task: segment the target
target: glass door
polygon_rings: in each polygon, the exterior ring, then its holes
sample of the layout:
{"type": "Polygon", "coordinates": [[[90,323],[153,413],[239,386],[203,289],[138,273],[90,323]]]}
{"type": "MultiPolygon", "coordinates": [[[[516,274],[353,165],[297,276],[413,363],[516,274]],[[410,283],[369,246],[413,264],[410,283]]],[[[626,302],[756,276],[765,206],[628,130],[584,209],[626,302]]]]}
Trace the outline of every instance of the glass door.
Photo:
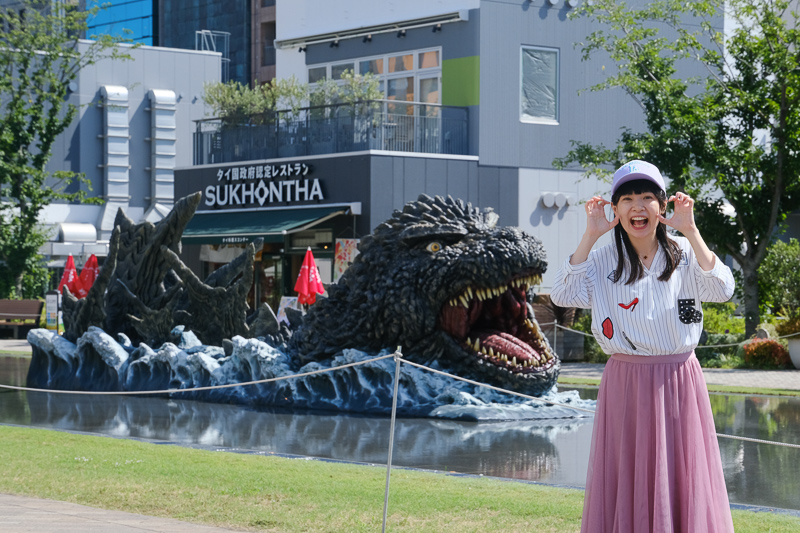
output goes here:
{"type": "Polygon", "coordinates": [[[441,81],[438,73],[426,77],[420,76],[418,80],[419,86],[419,100],[422,104],[418,106],[418,115],[416,125],[415,137],[418,151],[428,153],[439,153],[441,141],[441,107],[437,105],[423,105],[427,104],[440,104],[441,100],[440,91],[441,81]]]}

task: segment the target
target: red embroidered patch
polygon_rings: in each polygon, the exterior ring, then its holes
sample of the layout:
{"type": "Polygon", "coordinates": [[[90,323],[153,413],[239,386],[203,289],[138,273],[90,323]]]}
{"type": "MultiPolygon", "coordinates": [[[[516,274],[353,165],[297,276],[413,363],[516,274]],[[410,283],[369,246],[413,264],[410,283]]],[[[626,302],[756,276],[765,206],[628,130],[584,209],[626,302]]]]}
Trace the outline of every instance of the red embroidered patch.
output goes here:
{"type": "Polygon", "coordinates": [[[624,309],[629,309],[632,311],[634,310],[636,306],[639,302],[638,297],[632,301],[628,304],[624,304],[620,303],[618,305],[624,309]]]}
{"type": "Polygon", "coordinates": [[[603,333],[608,339],[612,338],[614,333],[613,328],[613,324],[610,318],[606,318],[603,322],[602,325],[603,329],[603,333]]]}

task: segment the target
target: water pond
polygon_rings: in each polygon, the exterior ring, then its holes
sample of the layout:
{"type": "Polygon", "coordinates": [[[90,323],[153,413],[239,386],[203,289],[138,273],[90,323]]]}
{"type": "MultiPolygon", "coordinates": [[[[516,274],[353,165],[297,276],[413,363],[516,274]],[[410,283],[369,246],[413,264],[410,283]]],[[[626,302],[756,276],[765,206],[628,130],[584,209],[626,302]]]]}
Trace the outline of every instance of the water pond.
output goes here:
{"type": "MultiPolygon", "coordinates": [[[[0,423],[92,433],[214,449],[240,449],[271,453],[312,456],[340,460],[385,464],[388,450],[389,419],[326,413],[269,411],[229,405],[146,397],[66,395],[0,390],[0,423]]],[[[502,422],[471,422],[425,419],[398,419],[392,461],[396,465],[535,481],[577,487],[584,485],[592,427],[592,418],[502,422]]],[[[800,449],[720,438],[720,448],[730,501],[736,503],[800,510],[800,449]]],[[[718,432],[780,442],[800,443],[800,398],[712,394],[711,401],[718,432]]],[[[24,385],[30,358],[0,356],[0,384],[24,385]]],[[[582,388],[581,398],[596,398],[596,389],[582,388]]]]}

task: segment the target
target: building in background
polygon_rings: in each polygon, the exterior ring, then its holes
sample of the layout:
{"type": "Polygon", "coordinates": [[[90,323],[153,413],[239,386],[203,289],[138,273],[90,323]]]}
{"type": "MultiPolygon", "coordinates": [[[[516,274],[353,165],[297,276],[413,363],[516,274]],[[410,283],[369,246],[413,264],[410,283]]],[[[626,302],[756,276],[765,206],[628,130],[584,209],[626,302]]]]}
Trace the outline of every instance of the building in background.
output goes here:
{"type": "Polygon", "coordinates": [[[267,83],[276,77],[276,55],[274,43],[276,36],[276,0],[252,0],[252,20],[251,35],[252,51],[251,80],[254,85],[267,83]]]}
{"type": "Polygon", "coordinates": [[[86,37],[90,39],[92,35],[109,35],[128,39],[133,42],[151,46],[158,45],[158,21],[157,0],[119,0],[112,2],[107,2],[100,0],[82,0],[80,8],[84,9],[103,6],[96,14],[88,19],[86,37]]]}
{"type": "MultiPolygon", "coordinates": [[[[218,52],[222,57],[222,81],[232,80],[247,85],[256,79],[267,81],[272,78],[263,79],[270,71],[262,72],[263,57],[261,39],[265,34],[271,47],[275,29],[275,0],[212,0],[200,2],[193,0],[80,0],[80,7],[84,9],[96,6],[102,6],[98,13],[88,20],[89,29],[86,36],[105,34],[123,37],[137,43],[161,47],[218,52]],[[262,34],[262,26],[271,24],[271,33],[262,34]]],[[[274,75],[274,58],[270,64],[274,75]]]]}
{"type": "Polygon", "coordinates": [[[92,253],[103,259],[107,254],[109,240],[117,210],[121,208],[135,222],[160,220],[171,210],[174,199],[174,168],[192,163],[194,121],[204,117],[205,109],[202,99],[203,84],[219,80],[221,58],[219,53],[142,46],[129,50],[132,60],[105,59],[82,70],[70,87],[68,102],[78,107],[78,115],[54,145],[48,171],[68,170],[84,174],[91,185],[90,196],[103,198],[103,205],[55,203],[45,207],[43,223],[52,228],[52,238],[42,251],[52,268],[61,268],[69,255],[73,255],[79,267],[92,253]]]}
{"type": "MultiPolygon", "coordinates": [[[[260,235],[267,240],[264,250],[272,273],[283,272],[283,279],[271,279],[282,295],[288,295],[307,246],[311,246],[320,263],[333,262],[337,238],[359,238],[419,194],[452,196],[498,212],[501,225],[516,225],[542,240],[552,264],[539,290],[548,293],[557,265],[575,249],[586,225],[581,201],[598,192],[608,193],[608,184],[582,178],[582,172],[555,170],[552,159],[567,154],[573,140],[600,143],[616,137],[621,128],[642,129],[644,118],[637,104],[622,91],[583,92],[606,76],[601,61],[582,62],[580,49],[573,46],[592,31],[591,21],[566,18],[580,0],[541,0],[510,2],[471,0],[410,1],[393,3],[353,0],[325,3],[308,0],[277,1],[276,6],[276,75],[315,84],[326,78],[340,82],[345,71],[378,76],[383,99],[363,106],[334,105],[280,113],[269,123],[235,126],[212,121],[202,122],[196,136],[194,165],[176,170],[176,196],[202,190],[205,200],[187,231],[184,256],[204,273],[235,254],[229,249],[260,235]]],[[[722,26],[722,16],[712,22],[722,26]]]]}

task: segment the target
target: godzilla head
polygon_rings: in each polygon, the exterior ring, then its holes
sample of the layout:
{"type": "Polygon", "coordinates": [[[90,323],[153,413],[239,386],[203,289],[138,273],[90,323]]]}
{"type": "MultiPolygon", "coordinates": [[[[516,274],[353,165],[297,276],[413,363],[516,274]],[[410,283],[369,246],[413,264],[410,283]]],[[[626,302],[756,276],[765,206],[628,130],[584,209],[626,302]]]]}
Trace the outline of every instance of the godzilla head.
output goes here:
{"type": "Polygon", "coordinates": [[[552,387],[558,374],[559,362],[537,324],[528,301],[531,287],[539,283],[546,268],[545,253],[540,242],[517,228],[495,228],[498,216],[489,210],[483,212],[457,199],[423,196],[409,203],[362,240],[358,257],[341,279],[329,289],[329,298],[312,307],[296,340],[302,353],[329,352],[346,347],[377,350],[402,345],[405,358],[421,362],[438,360],[442,368],[455,374],[531,394],[542,394],[552,387]]]}

